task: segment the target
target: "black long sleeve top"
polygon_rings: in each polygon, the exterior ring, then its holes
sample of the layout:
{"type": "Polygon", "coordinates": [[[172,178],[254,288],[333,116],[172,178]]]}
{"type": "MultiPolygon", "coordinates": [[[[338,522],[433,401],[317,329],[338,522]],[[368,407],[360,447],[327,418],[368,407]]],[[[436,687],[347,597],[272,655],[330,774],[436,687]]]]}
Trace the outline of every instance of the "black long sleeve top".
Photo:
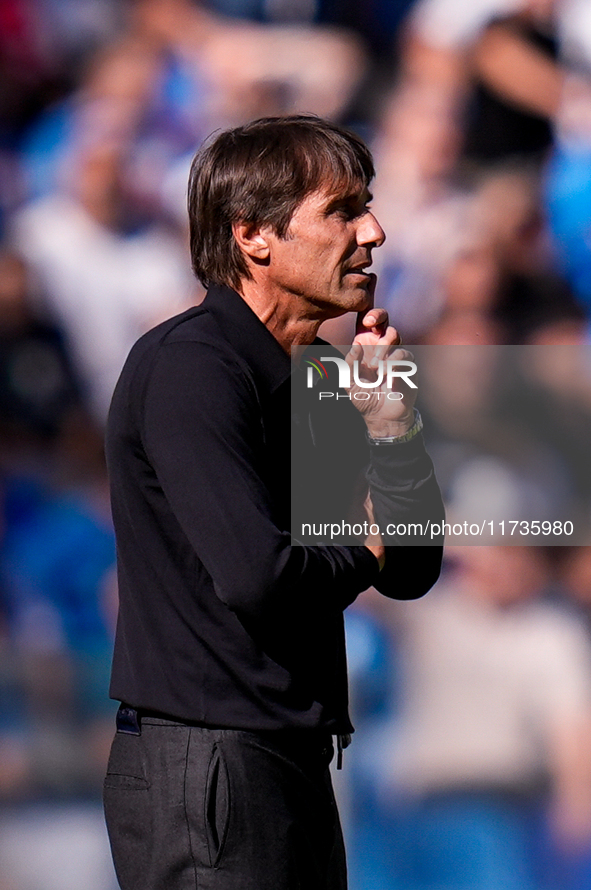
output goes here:
{"type": "MultiPolygon", "coordinates": [[[[374,584],[387,595],[404,599],[420,596],[434,583],[439,571],[441,548],[400,547],[381,574],[375,557],[364,546],[292,546],[290,531],[290,360],[277,341],[237,293],[225,287],[213,287],[201,305],[163,323],[142,337],[132,350],[115,391],[109,417],[106,445],[117,544],[120,601],[110,695],[132,706],[202,725],[250,730],[323,729],[337,734],[352,731],[348,715],[343,610],[361,591],[374,584]]],[[[404,513],[410,500],[420,503],[436,483],[419,436],[386,457],[400,467],[400,508],[404,513]]],[[[388,500],[396,516],[396,493],[378,490],[376,498],[388,500]]]]}

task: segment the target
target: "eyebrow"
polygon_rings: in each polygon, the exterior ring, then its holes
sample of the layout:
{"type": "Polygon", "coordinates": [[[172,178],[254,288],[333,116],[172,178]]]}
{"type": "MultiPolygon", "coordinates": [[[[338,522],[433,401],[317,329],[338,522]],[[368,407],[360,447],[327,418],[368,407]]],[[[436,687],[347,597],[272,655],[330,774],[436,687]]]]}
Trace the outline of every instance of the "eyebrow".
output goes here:
{"type": "Polygon", "coordinates": [[[369,190],[366,190],[362,193],[356,192],[345,195],[337,195],[330,201],[326,208],[328,212],[338,205],[362,201],[365,205],[373,200],[373,195],[369,190]]]}

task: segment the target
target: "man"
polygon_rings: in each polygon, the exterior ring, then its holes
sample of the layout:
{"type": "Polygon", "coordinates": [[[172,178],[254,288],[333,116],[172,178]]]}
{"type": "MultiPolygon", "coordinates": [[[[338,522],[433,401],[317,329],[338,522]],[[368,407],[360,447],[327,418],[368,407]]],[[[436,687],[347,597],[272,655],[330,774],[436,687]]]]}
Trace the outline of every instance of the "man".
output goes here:
{"type": "MultiPolygon", "coordinates": [[[[382,310],[371,309],[375,279],[366,269],[385,236],[367,204],[374,164],[360,139],[320,119],[298,116],[263,120],[222,134],[199,151],[193,163],[188,194],[194,271],[210,290],[202,304],[147,333],[132,350],[112,402],[107,443],[119,561],[120,609],[110,695],[123,702],[105,784],[106,815],[117,873],[123,890],[181,890],[344,890],[346,883],[343,846],[328,770],[334,734],[340,742],[350,732],[342,610],[372,583],[388,595],[407,599],[422,595],[438,578],[440,548],[385,548],[378,537],[355,546],[292,546],[289,530],[289,423],[310,447],[317,436],[305,417],[289,419],[290,348],[313,343],[321,321],[352,311],[365,314],[364,328],[347,360],[352,363],[368,345],[385,355],[399,339],[382,310]]],[[[403,401],[371,400],[364,423],[350,400],[338,400],[347,434],[358,436],[353,418],[374,438],[371,469],[368,516],[405,517],[429,503],[440,509],[439,493],[409,395],[403,401]],[[394,486],[386,478],[392,469],[398,477],[394,486]]],[[[352,489],[357,480],[343,468],[342,483],[352,489]]]]}

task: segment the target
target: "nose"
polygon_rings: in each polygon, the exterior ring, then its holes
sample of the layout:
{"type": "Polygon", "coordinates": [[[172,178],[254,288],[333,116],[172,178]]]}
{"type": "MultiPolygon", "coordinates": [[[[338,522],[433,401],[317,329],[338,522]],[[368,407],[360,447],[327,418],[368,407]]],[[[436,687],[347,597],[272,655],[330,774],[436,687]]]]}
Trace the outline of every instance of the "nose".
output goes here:
{"type": "Polygon", "coordinates": [[[373,213],[368,210],[360,219],[357,234],[357,240],[359,245],[372,246],[380,247],[386,239],[385,233],[373,213]]]}

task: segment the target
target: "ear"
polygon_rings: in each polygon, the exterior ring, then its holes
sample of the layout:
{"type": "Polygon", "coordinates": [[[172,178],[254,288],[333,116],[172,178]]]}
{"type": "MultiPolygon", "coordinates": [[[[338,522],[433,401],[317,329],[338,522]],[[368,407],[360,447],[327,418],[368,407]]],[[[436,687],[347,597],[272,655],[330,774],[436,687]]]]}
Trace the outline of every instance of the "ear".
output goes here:
{"type": "Polygon", "coordinates": [[[232,227],[233,235],[240,249],[249,257],[255,261],[264,261],[268,260],[270,254],[269,231],[267,227],[261,227],[255,224],[242,222],[233,222],[232,227]]]}

